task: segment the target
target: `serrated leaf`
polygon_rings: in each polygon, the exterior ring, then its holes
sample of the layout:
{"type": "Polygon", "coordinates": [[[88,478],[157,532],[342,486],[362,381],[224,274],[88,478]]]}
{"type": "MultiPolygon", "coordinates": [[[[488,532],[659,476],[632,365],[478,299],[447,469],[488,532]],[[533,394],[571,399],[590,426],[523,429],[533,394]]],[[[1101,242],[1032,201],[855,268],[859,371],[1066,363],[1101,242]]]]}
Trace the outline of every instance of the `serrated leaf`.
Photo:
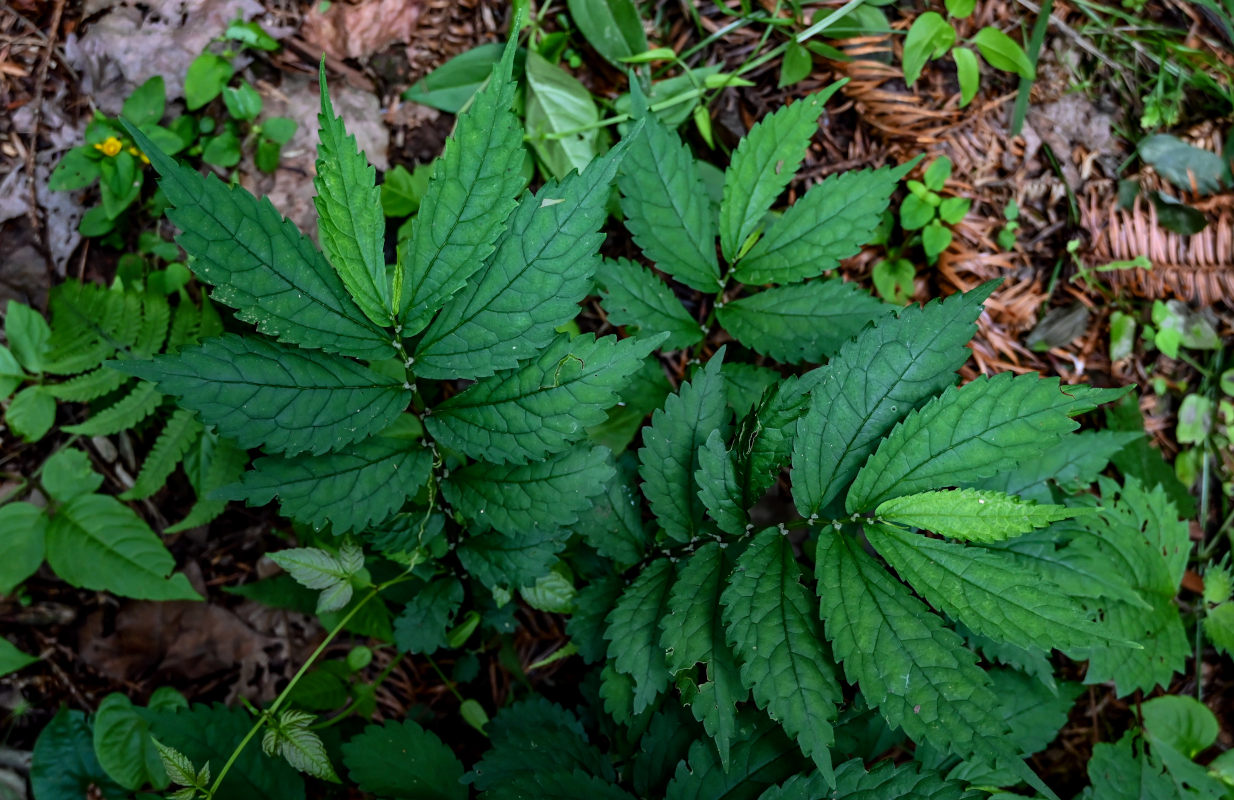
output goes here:
{"type": "Polygon", "coordinates": [[[284,569],[299,583],[309,589],[317,590],[326,589],[341,581],[348,581],[363,564],[362,557],[357,567],[353,547],[346,557],[341,553],[337,556],[319,548],[292,548],[272,553],[268,556],[277,564],[284,569]]]}
{"type": "Polygon", "coordinates": [[[344,358],[290,348],[255,337],[224,335],[149,361],[109,362],[113,368],[157,383],[163,391],[180,396],[182,406],[198,411],[203,422],[246,447],[261,446],[291,455],[308,450],[316,455],[365,438],[387,427],[405,408],[410,395],[401,384],[344,358]]]}
{"type": "Polygon", "coordinates": [[[1027,502],[1002,492],[961,489],[942,491],[933,491],[898,497],[884,502],[875,509],[875,516],[885,521],[927,530],[945,537],[980,542],[1000,541],[1048,526],[1054,522],[1074,517],[1083,511],[1065,506],[1027,502]]]}
{"type": "Polygon", "coordinates": [[[425,730],[412,720],[396,721],[388,720],[380,725],[370,725],[342,745],[343,760],[350,778],[361,790],[386,798],[405,798],[409,800],[466,800],[468,792],[461,782],[464,770],[457,757],[435,734],[425,730]]]}
{"type": "Polygon", "coordinates": [[[757,230],[774,201],[788,184],[804,157],[811,138],[815,132],[826,101],[839,87],[834,85],[818,93],[803,98],[768,115],[752,127],[739,144],[726,171],[720,213],[719,232],[723,255],[731,264],[737,260],[737,255],[749,236],[757,230]]]}
{"type": "Polygon", "coordinates": [[[111,435],[133,427],[156,411],[164,399],[153,382],[141,381],[133,387],[131,392],[111,406],[99,412],[83,423],[62,427],[66,432],[86,436],[102,436],[111,435]]]}
{"type": "Polygon", "coordinates": [[[741,343],[762,354],[787,363],[819,363],[837,352],[839,348],[868,324],[891,313],[892,307],[874,298],[853,284],[838,278],[767,289],[725,304],[717,309],[716,317],[722,326],[741,343]]]}
{"type": "Polygon", "coordinates": [[[319,736],[307,727],[314,719],[313,715],[297,710],[289,709],[281,712],[278,722],[266,728],[262,742],[262,748],[267,755],[280,756],[295,769],[323,780],[335,783],[340,782],[331,764],[324,745],[319,736]]]}
{"type": "Polygon", "coordinates": [[[590,499],[600,493],[614,472],[609,453],[605,448],[588,448],[583,446],[557,454],[543,461],[520,465],[497,465],[477,463],[452,473],[441,487],[446,500],[469,519],[490,525],[497,530],[510,536],[517,536],[537,530],[550,530],[577,522],[579,512],[587,507],[590,499]]]}
{"type": "Polygon", "coordinates": [[[197,501],[182,520],[166,529],[165,533],[176,533],[209,523],[223,512],[227,502],[210,498],[213,491],[238,480],[248,462],[248,454],[227,440],[208,432],[203,434],[191,448],[184,461],[185,471],[198,496],[197,501]]]}
{"type": "Polygon", "coordinates": [[[417,376],[436,379],[484,377],[509,368],[541,351],[555,336],[555,329],[577,314],[577,304],[587,295],[599,258],[596,252],[602,237],[598,230],[604,219],[609,184],[625,152],[625,141],[592,162],[582,174],[571,174],[559,184],[550,181],[534,195],[524,197],[484,268],[483,274],[448,303],[417,345],[414,368],[417,376]]]}
{"type": "Polygon", "coordinates": [[[742,493],[742,504],[748,507],[754,505],[775,482],[780,471],[787,462],[792,448],[798,419],[806,410],[809,404],[809,387],[817,380],[819,369],[800,377],[791,376],[780,381],[762,397],[756,406],[738,423],[733,449],[736,459],[736,478],[742,493]]]}
{"type": "Polygon", "coordinates": [[[420,587],[394,622],[394,638],[399,650],[408,653],[430,655],[438,649],[447,645],[447,633],[463,600],[463,586],[457,579],[446,577],[434,580],[420,587]]]}
{"type": "Polygon", "coordinates": [[[664,408],[655,412],[650,426],[643,430],[644,447],[639,450],[642,490],[658,520],[670,538],[680,542],[690,541],[703,527],[705,509],[697,491],[694,477],[699,468],[699,450],[713,430],[725,434],[730,414],[725,403],[724,386],[720,371],[724,356],[722,351],[715,354],[702,371],[667,399],[664,408]]]}
{"type": "Polygon", "coordinates": [[[183,574],[171,575],[176,562],[150,528],[130,509],[110,496],[88,494],[72,498],[58,509],[46,532],[46,553],[48,562],[59,578],[75,587],[112,592],[123,597],[153,600],[201,600],[183,574]]]}
{"type": "Polygon", "coordinates": [[[606,446],[616,454],[624,453],[631,442],[639,432],[647,415],[663,405],[664,401],[672,390],[659,359],[654,354],[643,361],[640,367],[630,378],[622,393],[622,399],[608,411],[605,421],[588,429],[588,436],[596,443],[606,446]]]}
{"type": "Polygon", "coordinates": [[[190,760],[176,749],[168,746],[152,738],[151,740],[159,756],[162,766],[173,784],[189,787],[193,786],[196,776],[194,768],[190,760]]]}
{"type": "Polygon", "coordinates": [[[621,205],[627,228],[646,257],[676,280],[699,291],[713,294],[723,287],[715,247],[715,221],[696,163],[688,148],[673,131],[652,114],[646,113],[646,102],[636,81],[631,82],[632,102],[636,115],[645,120],[643,132],[632,142],[629,157],[623,163],[617,181],[622,194],[621,205]]]}
{"type": "Polygon", "coordinates": [[[662,334],[639,340],[604,337],[597,340],[592,333],[574,337],[561,335],[538,356],[515,368],[481,380],[436,407],[424,423],[438,443],[492,463],[522,463],[559,452],[586,435],[586,428],[604,421],[605,410],[617,402],[622,387],[652,349],[664,338],[662,334]]]}
{"type": "Polygon", "coordinates": [[[644,267],[626,259],[604,259],[596,274],[596,280],[601,290],[601,304],[610,324],[627,327],[627,332],[641,334],[664,332],[669,335],[661,346],[666,352],[691,346],[702,340],[705,330],[685,309],[670,287],[644,267]]]}
{"type": "Polygon", "coordinates": [[[137,341],[143,323],[142,294],[110,290],[96,284],[73,281],[67,281],[52,289],[49,302],[54,327],[44,357],[44,369],[55,374],[73,374],[94,368],[120,348],[131,348],[137,341]]]}
{"type": "Polygon", "coordinates": [[[1027,648],[1066,650],[1084,646],[1103,637],[1100,631],[1077,600],[1066,591],[1066,587],[1042,581],[1035,575],[1016,569],[1015,561],[1004,557],[997,551],[948,542],[876,524],[866,527],[867,538],[882,557],[926,600],[976,633],[1027,648]]]}
{"type": "Polygon", "coordinates": [[[243,475],[241,483],[212,493],[214,498],[246,501],[251,505],[263,505],[278,497],[282,514],[320,529],[329,524],[335,536],[361,530],[385,520],[395,512],[428,481],[433,461],[431,453],[414,442],[376,437],[356,443],[337,452],[317,456],[263,457],[254,461],[254,468],[243,475]]]}
{"type": "Polygon", "coordinates": [[[616,669],[631,676],[635,683],[634,713],[641,713],[665,689],[669,675],[664,649],[661,645],[661,633],[660,622],[668,611],[670,592],[675,576],[673,565],[666,559],[659,559],[650,563],[624,591],[607,617],[606,637],[609,641],[608,655],[616,669]]]}
{"type": "Polygon", "coordinates": [[[697,740],[690,746],[688,759],[678,763],[674,775],[665,792],[665,800],[725,800],[729,798],[753,798],[770,786],[783,780],[800,769],[801,759],[776,726],[754,714],[744,712],[739,718],[737,740],[731,752],[731,767],[725,771],[709,741],[697,740]]]}
{"type": "Polygon", "coordinates": [[[637,485],[637,465],[631,454],[625,453],[616,460],[616,472],[601,494],[596,496],[593,507],[582,515],[572,529],[600,554],[622,565],[632,565],[640,560],[651,538],[642,518],[637,485]]]}
{"type": "Polygon", "coordinates": [[[1014,470],[980,481],[976,488],[996,491],[1047,502],[1051,498],[1048,482],[1052,482],[1068,491],[1089,487],[1105,469],[1113,456],[1129,444],[1142,437],[1139,433],[1103,430],[1099,431],[1081,431],[1065,438],[1039,457],[1021,465],[1014,470]]]}
{"type": "Polygon", "coordinates": [[[319,143],[317,151],[314,204],[318,213],[318,237],[329,261],[357,306],[378,327],[388,327],[394,320],[384,252],[385,220],[373,168],[363,152],[359,151],[355,137],[347,133],[343,120],[335,115],[326,86],[324,60],[320,65],[320,86],[319,143]]]}
{"type": "Polygon", "coordinates": [[[57,399],[68,402],[88,402],[118,389],[128,378],[123,374],[106,367],[100,367],[89,372],[84,373],[62,383],[46,385],[45,391],[57,399]]]}
{"type": "Polygon", "coordinates": [[[721,593],[727,583],[732,564],[721,544],[713,542],[698,549],[679,571],[669,595],[669,614],[661,621],[662,635],[659,642],[666,655],[666,664],[670,675],[682,680],[682,675],[699,663],[706,665],[707,681],[695,687],[690,680],[683,692],[683,702],[688,703],[692,713],[713,740],[724,769],[730,767],[730,751],[737,729],[737,705],[747,699],[748,691],[738,674],[738,666],[726,639],[721,610],[721,593]]]}
{"type": "Polygon", "coordinates": [[[738,362],[730,362],[723,365],[721,370],[725,381],[726,401],[738,415],[745,415],[760,404],[769,389],[786,379],[778,370],[768,367],[738,362]]]}
{"type": "Polygon", "coordinates": [[[913,741],[926,742],[943,751],[963,755],[988,750],[1005,731],[988,678],[954,632],[891,576],[848,535],[837,532],[822,533],[815,561],[824,627],[849,680],[858,684],[864,697],[893,726],[900,726],[913,741]]]}
{"type": "Polygon", "coordinates": [[[531,584],[547,573],[558,560],[557,556],[565,547],[565,536],[557,530],[533,528],[516,536],[493,531],[467,537],[457,549],[458,556],[467,574],[491,589],[500,588],[508,591],[531,584]]]}
{"type": "Polygon", "coordinates": [[[962,783],[949,781],[942,776],[913,762],[897,765],[887,761],[880,762],[868,773],[859,758],[842,763],[836,770],[836,794],[846,800],[883,800],[887,798],[912,798],[916,800],[968,800],[972,795],[962,783]]]}
{"type": "Polygon", "coordinates": [[[746,532],[749,519],[747,511],[742,504],[742,494],[731,455],[725,447],[721,433],[717,430],[712,432],[698,454],[699,468],[694,475],[699,487],[699,497],[710,516],[723,531],[735,535],[741,535],[746,532]]]}
{"type": "Polygon", "coordinates": [[[777,220],[740,261],[732,275],[746,285],[787,284],[818,276],[836,267],[841,260],[857,254],[873,235],[899,181],[917,161],[898,167],[846,172],[831,176],[811,188],[777,220]]]}
{"type": "Polygon", "coordinates": [[[211,297],[236,309],[238,316],[281,341],[362,358],[383,358],[395,354],[390,335],[372,323],[354,303],[341,280],[311,241],[278,213],[267,198],[258,199],[240,187],[228,187],[212,174],[205,177],[173,160],[135,128],[125,126],[160,175],[159,187],[173,207],[166,212],[168,218],[182,230],[177,241],[191,257],[192,270],[204,281],[215,287],[211,297]]]}
{"type": "Polygon", "coordinates": [[[844,346],[820,373],[807,413],[798,422],[793,450],[792,493],[798,510],[804,518],[822,512],[847,487],[876,445],[901,417],[956,381],[955,372],[971,355],[965,345],[976,331],[975,321],[995,284],[988,284],[972,292],[904,310],[898,316],[885,318],[844,346]]]}
{"type": "Polygon", "coordinates": [[[836,715],[836,706],[843,695],[833,666],[833,659],[823,646],[822,632],[809,594],[800,581],[800,572],[793,555],[792,546],[784,532],[771,527],[758,534],[740,557],[723,596],[724,616],[730,641],[740,658],[742,682],[753,691],[755,702],[777,720],[830,781],[832,769],[830,747],[834,739],[830,722],[836,715]]]}
{"type": "Polygon", "coordinates": [[[401,289],[397,293],[404,335],[410,336],[426,328],[434,313],[465,285],[469,278],[485,265],[515,205],[515,197],[524,184],[521,173],[523,154],[522,130],[511,109],[515,88],[511,80],[516,44],[507,44],[500,62],[494,65],[485,87],[475,94],[467,113],[459,117],[453,136],[447,140],[442,155],[434,161],[432,175],[419,213],[411,223],[411,236],[399,250],[400,270],[404,270],[401,289]]]}
{"type": "Polygon", "coordinates": [[[849,513],[869,509],[893,497],[979,480],[1015,467],[1052,447],[1064,435],[1079,427],[1068,415],[1071,399],[1061,392],[1057,378],[1043,379],[1034,374],[1016,376],[1003,372],[990,379],[982,376],[959,388],[950,388],[896,425],[857,475],[845,503],[849,513]]]}
{"type": "Polygon", "coordinates": [[[1156,800],[1168,798],[1172,800],[1179,796],[1170,778],[1163,773],[1160,763],[1149,760],[1144,744],[1134,732],[1125,733],[1117,744],[1099,743],[1094,746],[1092,756],[1086,768],[1092,785],[1091,800],[1156,800]]]}
{"type": "Polygon", "coordinates": [[[122,500],[139,500],[149,497],[162,488],[188,449],[201,434],[202,428],[193,411],[185,409],[177,409],[168,420],[142,464],[140,471],[131,488],[118,497],[122,500]]]}
{"type": "Polygon", "coordinates": [[[573,611],[566,620],[566,630],[572,643],[577,646],[579,654],[586,663],[591,664],[602,660],[605,656],[607,645],[605,638],[605,617],[611,610],[624,587],[619,577],[609,575],[583,586],[575,597],[573,611]]]}

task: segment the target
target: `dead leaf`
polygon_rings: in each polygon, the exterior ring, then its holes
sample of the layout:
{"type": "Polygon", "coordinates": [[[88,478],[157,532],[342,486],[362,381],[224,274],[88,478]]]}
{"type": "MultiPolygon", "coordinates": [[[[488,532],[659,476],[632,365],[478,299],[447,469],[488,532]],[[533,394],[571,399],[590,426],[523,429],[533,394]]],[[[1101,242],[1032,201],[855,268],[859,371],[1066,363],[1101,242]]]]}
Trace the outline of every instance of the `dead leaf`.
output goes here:
{"type": "Polygon", "coordinates": [[[421,15],[420,5],[402,0],[366,0],[355,4],[335,1],[324,14],[314,7],[305,18],[301,33],[306,42],[336,58],[354,58],[362,61],[396,43],[405,43],[411,41],[421,15]]]}

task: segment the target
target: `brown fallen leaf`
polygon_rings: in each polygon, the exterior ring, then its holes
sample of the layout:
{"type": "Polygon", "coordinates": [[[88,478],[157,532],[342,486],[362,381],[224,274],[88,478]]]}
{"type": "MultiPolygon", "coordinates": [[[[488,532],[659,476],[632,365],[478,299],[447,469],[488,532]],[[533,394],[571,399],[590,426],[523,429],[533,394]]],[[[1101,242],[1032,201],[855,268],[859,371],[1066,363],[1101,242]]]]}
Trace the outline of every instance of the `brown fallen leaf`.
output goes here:
{"type": "Polygon", "coordinates": [[[421,16],[420,4],[397,0],[365,0],[359,3],[334,2],[323,14],[314,7],[306,16],[300,33],[306,42],[336,58],[352,58],[364,60],[396,43],[405,43],[411,41],[421,16]]]}

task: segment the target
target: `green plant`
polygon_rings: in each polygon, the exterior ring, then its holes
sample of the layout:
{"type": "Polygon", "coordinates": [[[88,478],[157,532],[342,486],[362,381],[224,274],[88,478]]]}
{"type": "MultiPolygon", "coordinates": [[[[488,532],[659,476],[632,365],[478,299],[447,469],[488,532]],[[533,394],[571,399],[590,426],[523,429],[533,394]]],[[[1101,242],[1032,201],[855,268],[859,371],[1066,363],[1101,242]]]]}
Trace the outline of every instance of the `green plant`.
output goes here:
{"type": "MultiPolygon", "coordinates": [[[[1035,78],[1035,66],[1017,42],[998,28],[990,26],[982,28],[962,46],[956,44],[957,34],[952,24],[942,14],[927,10],[916,18],[909,30],[904,43],[903,65],[905,82],[911,87],[929,61],[951,54],[957,72],[962,106],[968,105],[976,95],[980,84],[980,61],[977,53],[992,67],[1031,80],[1035,78]]],[[[945,0],[948,18],[964,19],[971,15],[977,6],[975,0],[945,0]]]]}

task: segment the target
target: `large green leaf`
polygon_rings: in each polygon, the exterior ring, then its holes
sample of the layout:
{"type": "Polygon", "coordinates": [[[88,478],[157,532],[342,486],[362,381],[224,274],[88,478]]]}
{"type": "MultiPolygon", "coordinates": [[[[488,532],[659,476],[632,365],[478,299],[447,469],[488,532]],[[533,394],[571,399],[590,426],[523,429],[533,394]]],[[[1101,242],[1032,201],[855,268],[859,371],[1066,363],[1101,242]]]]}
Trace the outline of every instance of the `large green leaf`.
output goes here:
{"type": "Polygon", "coordinates": [[[811,188],[767,231],[741,260],[733,274],[736,279],[749,285],[792,283],[816,276],[836,267],[842,259],[855,255],[872,236],[900,179],[915,165],[914,161],[899,167],[845,172],[828,178],[811,188]]]}
{"type": "Polygon", "coordinates": [[[170,158],[131,125],[127,128],[160,175],[159,185],[171,206],[166,216],[182,230],[177,240],[190,256],[193,269],[202,280],[214,286],[213,299],[236,308],[239,317],[282,341],[363,358],[382,358],[396,354],[390,335],[371,322],[354,302],[339,277],[309,239],[290,222],[282,218],[267,198],[257,199],[241,187],[229,187],[212,174],[206,177],[170,158]]]}
{"type": "Polygon", "coordinates": [[[950,388],[907,417],[894,428],[857,475],[845,502],[848,512],[868,510],[893,497],[979,480],[1018,466],[1023,461],[1037,457],[1078,426],[1068,415],[1072,399],[1060,390],[1058,378],[1042,379],[1035,374],[1015,376],[1002,372],[991,379],[983,376],[959,388],[950,388]]]}
{"type": "Polygon", "coordinates": [[[609,451],[601,447],[590,448],[583,446],[552,456],[545,460],[522,465],[498,465],[478,463],[453,472],[441,487],[447,501],[470,520],[486,524],[510,536],[518,536],[540,530],[551,530],[577,522],[579,512],[591,505],[590,500],[602,491],[614,474],[609,451]]]}
{"type": "Polygon", "coordinates": [[[611,325],[627,327],[627,332],[645,335],[664,332],[669,335],[662,345],[663,350],[668,351],[688,347],[702,340],[705,331],[683,306],[670,287],[644,267],[626,259],[605,259],[597,271],[596,279],[601,291],[601,304],[611,325]]]}
{"type": "Polygon", "coordinates": [[[401,285],[395,292],[405,337],[422,331],[439,308],[465,285],[469,278],[483,267],[515,206],[515,197],[524,184],[520,168],[524,154],[520,126],[511,109],[515,89],[511,77],[515,47],[510,45],[498,64],[482,67],[489,83],[475,96],[467,114],[461,116],[441,156],[433,162],[432,175],[418,214],[411,223],[411,237],[400,246],[398,270],[402,272],[401,285]]]}
{"type": "Polygon", "coordinates": [[[948,542],[878,524],[866,527],[868,539],[878,552],[927,601],[978,634],[1026,648],[1070,650],[1103,638],[1101,632],[1077,599],[1060,586],[1040,580],[1038,576],[1018,569],[1016,562],[997,551],[948,542]]]}
{"type": "Polygon", "coordinates": [[[675,575],[674,564],[667,559],[658,559],[651,562],[623,592],[608,615],[605,636],[609,640],[608,655],[617,670],[632,677],[635,685],[634,712],[639,714],[665,689],[669,675],[664,649],[661,645],[661,621],[669,611],[670,592],[675,575]]]}
{"type": "Polygon", "coordinates": [[[75,497],[59,507],[46,532],[46,553],[48,562],[59,578],[75,587],[109,592],[126,597],[153,600],[201,600],[183,574],[172,575],[176,562],[148,525],[126,506],[109,496],[87,494],[75,497]]]}
{"type": "Polygon", "coordinates": [[[682,686],[683,698],[714,742],[722,764],[726,770],[730,765],[730,749],[736,735],[737,721],[737,705],[746,699],[749,690],[742,683],[735,658],[727,643],[721,608],[721,596],[733,565],[720,543],[712,542],[698,549],[682,567],[670,593],[668,615],[663,619],[660,643],[665,652],[668,671],[682,686]],[[694,665],[700,663],[706,666],[706,682],[695,686],[691,676],[694,665]]]}
{"type": "Polygon", "coordinates": [[[792,376],[780,380],[764,394],[757,404],[738,424],[733,449],[736,456],[736,478],[742,493],[742,505],[749,507],[757,503],[776,480],[780,471],[787,461],[791,452],[798,419],[807,409],[809,402],[808,390],[818,378],[819,369],[800,377],[792,376]]]}
{"type": "Polygon", "coordinates": [[[943,625],[943,621],[895,580],[848,534],[827,531],[820,537],[816,558],[816,572],[826,633],[851,682],[857,683],[868,703],[878,708],[890,725],[901,727],[913,741],[928,743],[942,751],[963,755],[989,750],[1005,731],[987,675],[976,665],[976,656],[964,647],[959,636],[943,625]]]}
{"type": "Polygon", "coordinates": [[[1025,503],[1018,498],[1001,492],[963,489],[946,491],[933,491],[894,498],[884,502],[875,509],[875,516],[885,521],[927,530],[946,537],[981,542],[1005,540],[1074,516],[1083,512],[1064,506],[1047,504],[1025,503]]]}
{"type": "Polygon", "coordinates": [[[359,151],[355,137],[347,133],[343,120],[335,115],[326,87],[324,60],[320,65],[321,111],[319,115],[319,142],[314,183],[317,192],[314,203],[318,213],[318,233],[322,247],[352,298],[367,317],[380,327],[390,326],[393,321],[390,287],[384,254],[385,222],[374,170],[363,152],[359,151]]]}
{"type": "Polygon", "coordinates": [[[430,655],[448,644],[448,634],[464,597],[463,585],[458,579],[447,576],[416,587],[415,595],[406,604],[394,624],[394,640],[401,652],[430,655]]]}
{"type": "Polygon", "coordinates": [[[90,726],[83,712],[62,707],[40,733],[35,743],[30,768],[30,783],[35,800],[79,800],[92,796],[110,800],[122,800],[130,795],[109,777],[100,765],[94,751],[90,726]]]}
{"type": "Polygon", "coordinates": [[[93,722],[93,741],[95,754],[104,770],[116,781],[130,790],[137,790],[148,784],[164,789],[169,783],[158,753],[150,736],[148,723],[137,711],[127,696],[117,691],[106,696],[96,710],[93,722]]]}
{"type": "Polygon", "coordinates": [[[500,587],[508,591],[524,586],[532,585],[551,570],[565,546],[565,537],[561,532],[547,529],[533,529],[515,536],[494,531],[468,536],[457,549],[457,553],[467,575],[492,589],[500,587]]]}
{"type": "Polygon", "coordinates": [[[396,721],[388,720],[380,725],[371,725],[342,745],[343,758],[350,778],[361,790],[386,798],[406,798],[410,800],[466,800],[469,792],[461,782],[463,767],[451,750],[434,734],[425,730],[412,720],[396,721]]]}
{"type": "Polygon", "coordinates": [[[764,216],[792,178],[805,155],[810,140],[815,132],[826,101],[840,87],[837,83],[822,91],[798,100],[773,112],[754,125],[738,146],[726,171],[720,213],[719,232],[723,255],[731,263],[736,262],[738,254],[750,235],[762,225],[764,216]]]}
{"type": "Polygon", "coordinates": [[[10,595],[16,587],[36,572],[43,561],[45,550],[45,534],[49,519],[42,509],[28,502],[12,502],[0,507],[0,530],[3,530],[4,558],[0,560],[0,595],[10,595]]]}
{"type": "Polygon", "coordinates": [[[199,412],[202,421],[245,447],[264,446],[271,450],[293,454],[307,450],[317,455],[365,438],[385,428],[405,409],[410,395],[401,383],[378,374],[348,359],[294,349],[254,337],[227,335],[207,339],[199,345],[148,361],[110,361],[112,368],[156,382],[162,391],[178,395],[183,406],[199,412]]]}
{"type": "Polygon", "coordinates": [[[578,303],[590,290],[592,275],[599,263],[598,248],[609,185],[626,147],[620,144],[603,157],[595,160],[582,174],[572,174],[559,184],[550,181],[533,196],[524,197],[481,275],[447,304],[419,343],[415,357],[415,374],[428,378],[479,378],[511,367],[541,351],[556,335],[554,329],[574,317],[578,303]]]}
{"type": "Polygon", "coordinates": [[[661,121],[646,111],[646,102],[637,83],[632,82],[632,100],[635,113],[646,121],[643,132],[630,146],[630,157],[624,161],[618,177],[626,226],[645,255],[661,269],[680,282],[705,293],[716,293],[723,286],[715,248],[715,219],[696,164],[687,146],[661,121]]]}
{"type": "Polygon", "coordinates": [[[746,712],[740,715],[737,741],[732,749],[730,767],[726,770],[709,741],[697,739],[690,747],[688,757],[677,764],[673,779],[668,785],[664,797],[668,800],[737,800],[757,798],[761,792],[798,771],[802,765],[800,756],[776,726],[760,715],[746,712]]]}
{"type": "Polygon", "coordinates": [[[385,520],[402,506],[407,497],[415,495],[427,482],[432,465],[432,453],[412,441],[375,437],[328,454],[258,458],[239,484],[214,492],[213,497],[231,500],[245,500],[251,505],[265,505],[277,496],[284,515],[321,529],[328,524],[335,535],[358,531],[385,520]]]}
{"type": "Polygon", "coordinates": [[[955,372],[971,355],[965,345],[974,334],[982,303],[996,284],[988,284],[972,292],[904,310],[897,317],[886,317],[844,346],[820,373],[811,395],[810,408],[798,422],[793,451],[792,485],[795,504],[803,517],[821,513],[848,486],[876,445],[901,417],[956,381],[955,372]]]}
{"type": "Polygon", "coordinates": [[[638,9],[633,0],[568,0],[569,13],[575,24],[595,50],[614,66],[623,67],[621,59],[640,54],[647,50],[647,41],[638,9]]]}
{"type": "Polygon", "coordinates": [[[741,343],[760,353],[787,363],[818,363],[831,356],[870,322],[889,315],[893,309],[851,283],[838,279],[812,281],[805,284],[771,288],[720,306],[717,310],[717,318],[721,325],[741,343]]]}
{"type": "Polygon", "coordinates": [[[800,571],[793,554],[793,546],[783,531],[771,527],[758,534],[740,557],[722,598],[729,639],[740,658],[742,682],[753,691],[755,701],[783,726],[828,779],[832,770],[830,748],[834,740],[831,723],[843,694],[830,655],[823,645],[822,630],[809,593],[800,581],[800,571]]]}
{"type": "Polygon", "coordinates": [[[738,536],[745,534],[749,523],[749,517],[743,501],[742,487],[738,482],[733,456],[725,446],[720,431],[714,429],[698,452],[699,470],[694,474],[699,487],[699,496],[709,515],[722,531],[738,536]]]}
{"type": "Polygon", "coordinates": [[[533,50],[528,52],[526,63],[526,110],[525,119],[528,140],[553,178],[561,180],[573,171],[582,172],[598,153],[600,146],[599,111],[591,94],[584,85],[559,66],[552,63],[533,50]]]}
{"type": "Polygon", "coordinates": [[[612,336],[596,339],[592,333],[572,338],[562,334],[537,357],[511,369],[481,380],[436,407],[424,423],[430,433],[444,445],[492,463],[523,462],[560,451],[586,435],[586,428],[604,421],[606,409],[619,402],[619,391],[664,335],[618,341],[612,336]]]}
{"type": "Polygon", "coordinates": [[[607,484],[603,492],[595,498],[594,506],[582,516],[572,530],[602,555],[622,565],[632,565],[640,560],[651,538],[643,521],[637,486],[637,464],[631,453],[624,453],[616,460],[616,474],[607,484]]]}
{"type": "Polygon", "coordinates": [[[996,491],[1046,503],[1052,499],[1050,485],[1051,481],[1068,491],[1081,490],[1091,485],[1110,463],[1110,459],[1124,447],[1142,437],[1142,434],[1110,430],[1082,431],[1067,437],[1038,458],[1020,465],[1016,469],[979,482],[975,488],[996,491]]]}
{"type": "Polygon", "coordinates": [[[677,393],[669,396],[663,409],[656,411],[649,426],[643,432],[644,447],[639,450],[640,470],[643,492],[658,520],[670,538],[681,542],[688,541],[702,529],[705,508],[696,488],[695,475],[699,468],[699,450],[713,430],[720,430],[723,436],[729,416],[720,369],[724,352],[718,352],[692,381],[682,385],[677,393]]]}

